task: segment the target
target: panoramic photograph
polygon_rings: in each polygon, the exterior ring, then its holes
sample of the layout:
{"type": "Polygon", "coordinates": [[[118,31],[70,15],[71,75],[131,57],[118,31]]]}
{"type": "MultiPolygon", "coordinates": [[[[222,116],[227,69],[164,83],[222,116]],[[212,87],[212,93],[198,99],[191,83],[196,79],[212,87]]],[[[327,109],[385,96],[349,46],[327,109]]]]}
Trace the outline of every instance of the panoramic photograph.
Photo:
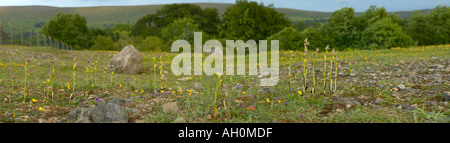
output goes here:
{"type": "MultiPolygon", "coordinates": [[[[0,123],[253,123],[450,123],[450,15],[450,1],[440,0],[319,0],[112,0],[1,0],[0,8],[0,123]]],[[[178,137],[191,137],[190,129],[184,127],[172,135],[178,137]]],[[[222,137],[231,130],[226,130],[202,132],[207,139],[215,132],[220,132],[222,137]]],[[[264,128],[263,132],[268,137],[277,131],[264,128]]],[[[255,132],[260,132],[259,128],[255,128],[255,132]]]]}

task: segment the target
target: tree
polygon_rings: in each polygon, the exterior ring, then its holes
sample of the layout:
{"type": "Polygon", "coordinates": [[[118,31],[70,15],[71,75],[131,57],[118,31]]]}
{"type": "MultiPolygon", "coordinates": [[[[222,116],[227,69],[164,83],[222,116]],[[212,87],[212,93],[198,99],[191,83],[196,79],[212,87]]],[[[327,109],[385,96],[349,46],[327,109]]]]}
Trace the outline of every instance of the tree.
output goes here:
{"type": "Polygon", "coordinates": [[[256,2],[250,2],[247,0],[236,0],[236,4],[228,7],[223,16],[223,21],[221,27],[221,36],[231,39],[240,39],[244,40],[253,39],[255,40],[264,39],[271,35],[280,31],[285,27],[290,26],[289,21],[285,18],[283,13],[278,13],[271,4],[267,8],[263,3],[259,4],[256,2]]]}
{"type": "Polygon", "coordinates": [[[145,16],[137,21],[133,28],[133,32],[132,30],[133,35],[137,36],[139,35],[143,37],[152,36],[159,36],[161,26],[157,24],[158,16],[155,14],[152,14],[145,16]]]}
{"type": "Polygon", "coordinates": [[[98,35],[96,38],[95,44],[93,45],[91,49],[94,50],[120,50],[119,46],[113,42],[111,38],[109,37],[98,35]]]}
{"type": "Polygon", "coordinates": [[[86,24],[86,19],[78,14],[64,14],[60,12],[47,22],[45,24],[42,28],[42,33],[55,39],[61,42],[63,42],[71,46],[75,49],[88,49],[93,43],[93,37],[91,33],[86,24]]]}
{"type": "Polygon", "coordinates": [[[446,6],[438,6],[429,13],[425,15],[421,15],[419,11],[414,12],[412,16],[408,19],[405,25],[405,32],[412,36],[414,40],[418,42],[418,45],[429,45],[446,44],[450,43],[450,8],[446,6]]]}
{"type": "Polygon", "coordinates": [[[153,36],[148,36],[150,37],[146,37],[145,40],[140,43],[136,46],[137,49],[141,51],[158,51],[162,50],[165,45],[164,46],[164,41],[157,37],[153,36]]]}
{"type": "Polygon", "coordinates": [[[198,25],[199,29],[211,35],[218,35],[218,26],[220,22],[220,18],[217,9],[211,9],[207,8],[203,10],[200,6],[196,5],[188,4],[171,4],[169,5],[165,5],[154,14],[150,14],[138,20],[134,27],[133,31],[133,35],[145,37],[150,36],[158,36],[162,35],[161,30],[170,24],[179,19],[185,18],[189,18],[193,20],[193,23],[198,25]]]}
{"type": "Polygon", "coordinates": [[[363,35],[361,42],[361,47],[365,47],[367,49],[385,49],[393,47],[398,47],[409,46],[413,45],[413,41],[411,37],[407,35],[402,31],[402,27],[388,18],[384,18],[376,22],[363,31],[362,35],[363,35]]]}
{"type": "Polygon", "coordinates": [[[273,40],[279,40],[280,48],[280,49],[287,50],[301,50],[301,47],[303,39],[301,36],[301,32],[300,34],[295,28],[290,27],[286,27],[281,31],[275,34],[274,34],[268,38],[268,41],[273,40]]]}
{"type": "Polygon", "coordinates": [[[336,47],[341,50],[345,49],[345,48],[353,46],[355,39],[355,35],[356,35],[355,31],[356,29],[353,24],[354,18],[353,19],[354,14],[354,10],[355,9],[346,7],[332,13],[332,14],[329,20],[329,26],[327,30],[331,35],[331,37],[333,37],[335,42],[333,46],[336,47]]]}
{"type": "MultiPolygon", "coordinates": [[[[196,24],[194,24],[194,22],[192,19],[188,18],[184,18],[175,21],[165,28],[162,31],[161,39],[168,43],[173,43],[171,42],[179,39],[183,39],[188,41],[191,43],[193,43],[194,39],[194,32],[198,30],[198,25],[196,24]]],[[[166,50],[168,49],[164,49],[162,50],[166,50]]]]}

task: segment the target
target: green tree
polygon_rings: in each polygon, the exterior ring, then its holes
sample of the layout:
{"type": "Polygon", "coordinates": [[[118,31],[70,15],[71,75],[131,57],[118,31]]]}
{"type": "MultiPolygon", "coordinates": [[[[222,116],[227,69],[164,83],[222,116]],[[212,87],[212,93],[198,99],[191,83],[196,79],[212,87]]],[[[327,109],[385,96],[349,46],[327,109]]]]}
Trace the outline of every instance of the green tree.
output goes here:
{"type": "Polygon", "coordinates": [[[232,39],[243,39],[241,40],[256,39],[254,40],[264,39],[271,35],[280,31],[285,27],[290,26],[289,21],[285,18],[283,13],[278,13],[274,8],[272,4],[267,7],[263,4],[259,4],[256,2],[250,2],[247,0],[236,0],[236,4],[228,7],[223,16],[223,21],[221,27],[221,35],[227,38],[232,39]]]}
{"type": "Polygon", "coordinates": [[[385,49],[395,47],[400,47],[409,46],[413,45],[413,41],[411,37],[407,35],[402,31],[402,27],[388,18],[384,18],[374,23],[364,30],[362,34],[363,36],[361,41],[362,47],[365,47],[365,49],[385,49]]]}
{"type": "Polygon", "coordinates": [[[78,14],[64,14],[60,12],[47,22],[42,28],[42,33],[55,39],[65,43],[71,46],[75,49],[89,49],[93,42],[93,37],[91,33],[86,24],[86,19],[78,14]]]}
{"type": "Polygon", "coordinates": [[[162,35],[161,30],[166,27],[170,24],[179,19],[185,18],[189,18],[193,20],[193,23],[198,25],[199,29],[211,35],[217,35],[219,31],[218,26],[220,22],[220,18],[217,9],[211,9],[207,8],[203,10],[200,6],[196,5],[188,4],[172,4],[168,5],[165,5],[154,14],[148,15],[138,20],[133,29],[133,35],[138,36],[138,35],[143,37],[152,36],[158,36],[162,35]]]}
{"type": "Polygon", "coordinates": [[[96,38],[95,44],[93,45],[91,49],[94,50],[120,50],[119,46],[113,42],[113,40],[109,37],[104,36],[100,35],[99,34],[96,38]]]}
{"type": "Polygon", "coordinates": [[[145,40],[144,40],[136,46],[137,49],[141,51],[161,51],[165,45],[164,46],[164,41],[157,37],[153,36],[148,36],[150,37],[146,37],[145,40]]]}
{"type": "Polygon", "coordinates": [[[354,21],[354,9],[345,7],[332,13],[332,14],[329,20],[329,24],[327,28],[329,28],[330,29],[326,29],[331,36],[332,38],[333,36],[335,43],[331,46],[336,47],[338,47],[336,49],[342,50],[348,47],[352,47],[354,43],[353,43],[357,34],[355,30],[357,29],[355,28],[353,23],[354,21]]]}
{"type": "Polygon", "coordinates": [[[281,31],[272,35],[268,38],[268,41],[273,40],[279,40],[279,43],[280,49],[287,50],[301,50],[302,48],[302,42],[303,40],[301,36],[301,33],[299,32],[294,28],[290,27],[286,27],[281,31]]]}
{"type": "Polygon", "coordinates": [[[429,13],[422,16],[419,11],[414,12],[412,16],[408,19],[405,25],[405,32],[411,35],[418,45],[429,45],[446,44],[450,43],[450,8],[446,6],[438,6],[429,13]]]}
{"type": "MultiPolygon", "coordinates": [[[[174,41],[179,39],[183,39],[188,41],[191,43],[193,43],[194,39],[194,32],[198,30],[198,25],[196,24],[194,24],[194,22],[192,19],[188,18],[184,18],[175,21],[165,28],[162,31],[161,39],[168,43],[172,43],[174,41]]],[[[164,49],[162,50],[166,50],[168,49],[164,49]]]]}

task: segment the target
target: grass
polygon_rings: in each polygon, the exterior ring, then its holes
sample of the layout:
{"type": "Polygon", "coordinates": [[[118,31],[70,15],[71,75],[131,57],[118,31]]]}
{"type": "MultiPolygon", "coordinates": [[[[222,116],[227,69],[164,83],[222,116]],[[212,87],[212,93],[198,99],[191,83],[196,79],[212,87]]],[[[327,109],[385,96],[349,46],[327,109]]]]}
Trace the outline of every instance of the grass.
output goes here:
{"type": "MultiPolygon", "coordinates": [[[[440,108],[424,105],[428,101],[442,101],[441,92],[450,90],[448,84],[433,85],[415,85],[396,77],[381,79],[376,83],[394,87],[399,83],[418,88],[423,96],[411,96],[408,102],[406,98],[398,99],[392,96],[391,88],[379,88],[375,86],[368,86],[355,82],[348,82],[352,77],[347,76],[334,79],[336,92],[329,92],[325,93],[322,81],[328,82],[332,74],[322,75],[324,64],[324,59],[320,58],[315,59],[315,70],[307,63],[309,72],[315,72],[315,96],[305,96],[311,92],[304,92],[298,97],[299,91],[303,91],[303,57],[303,51],[280,51],[280,79],[277,85],[269,88],[269,92],[259,92],[262,88],[257,76],[236,76],[222,75],[219,80],[217,76],[174,76],[170,70],[171,61],[177,53],[144,52],[144,72],[134,75],[116,73],[107,75],[104,69],[116,51],[73,51],[59,50],[46,47],[27,47],[7,45],[1,45],[0,50],[0,112],[0,122],[36,122],[40,118],[48,118],[53,117],[64,118],[71,109],[81,106],[93,106],[95,97],[106,100],[115,97],[124,98],[134,102],[128,107],[138,109],[138,113],[130,113],[133,119],[154,123],[171,122],[178,118],[184,118],[188,122],[244,122],[285,123],[336,122],[448,122],[450,113],[448,105],[440,108]],[[333,97],[347,97],[357,99],[364,104],[350,107],[332,100],[333,97]],[[180,110],[175,114],[163,114],[161,105],[169,102],[176,102],[180,110]],[[400,104],[417,105],[416,110],[411,111],[395,108],[400,104]],[[378,105],[363,105],[377,98],[386,100],[378,105]],[[434,93],[437,89],[437,98],[430,99],[426,95],[428,91],[434,93]],[[23,66],[25,59],[30,59],[27,65],[27,81],[23,66]],[[203,88],[193,88],[193,83],[200,83],[203,88]],[[45,98],[50,91],[53,96],[52,100],[45,98]],[[25,93],[20,87],[26,83],[27,87],[25,93]],[[238,84],[242,85],[242,89],[232,89],[238,84]],[[76,67],[74,69],[74,56],[78,59],[76,67]],[[72,82],[71,91],[65,84],[72,82]],[[17,119],[17,117],[27,117],[27,121],[17,119]],[[14,74],[15,78],[13,86],[11,78],[14,74]],[[153,58],[157,56],[162,56],[161,60],[153,58]],[[28,94],[23,102],[24,93],[28,94]],[[52,62],[55,58],[54,69],[52,62]],[[85,74],[87,67],[89,72],[85,74]],[[156,73],[161,74],[157,78],[156,73]],[[11,92],[11,100],[8,99],[11,92]],[[36,98],[37,102],[31,100],[36,98]]],[[[430,61],[431,57],[437,57],[442,60],[449,61],[449,45],[408,48],[396,48],[381,50],[361,50],[343,51],[336,54],[338,60],[326,69],[334,67],[337,61],[338,69],[331,70],[350,74],[357,74],[358,80],[367,81],[373,80],[366,75],[366,68],[382,72],[392,69],[400,62],[413,63],[419,61],[430,61]]],[[[312,74],[307,74],[308,78],[312,78],[312,74]]]]}

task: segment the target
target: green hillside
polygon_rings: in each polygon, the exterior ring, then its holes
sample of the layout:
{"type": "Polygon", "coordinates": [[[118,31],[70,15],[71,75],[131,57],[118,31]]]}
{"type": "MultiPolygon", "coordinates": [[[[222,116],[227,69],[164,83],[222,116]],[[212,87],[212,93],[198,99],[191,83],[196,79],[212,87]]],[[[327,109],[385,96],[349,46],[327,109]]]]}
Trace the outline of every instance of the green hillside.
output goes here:
{"type": "MultiPolygon", "coordinates": [[[[0,19],[4,24],[4,31],[9,33],[9,27],[6,22],[10,22],[16,25],[19,24],[25,27],[26,31],[33,30],[38,31],[41,29],[35,24],[45,22],[54,16],[57,12],[62,11],[66,13],[78,13],[82,16],[86,17],[89,27],[94,27],[101,28],[110,26],[121,23],[124,24],[133,24],[140,18],[148,14],[153,14],[164,5],[146,5],[144,6],[116,6],[94,7],[66,7],[62,8],[58,7],[40,6],[16,6],[0,7],[0,19]]],[[[328,12],[320,12],[283,8],[277,8],[278,11],[285,13],[290,20],[297,21],[317,19],[328,19],[332,13],[328,12]]],[[[195,3],[203,8],[216,8],[222,14],[230,4],[218,3],[195,3]]],[[[399,16],[404,18],[410,16],[412,12],[410,11],[405,11],[403,12],[398,12],[399,16]]],[[[426,13],[432,10],[422,10],[421,13],[426,13]]],[[[14,27],[14,31],[19,31],[18,26],[14,27]]]]}

